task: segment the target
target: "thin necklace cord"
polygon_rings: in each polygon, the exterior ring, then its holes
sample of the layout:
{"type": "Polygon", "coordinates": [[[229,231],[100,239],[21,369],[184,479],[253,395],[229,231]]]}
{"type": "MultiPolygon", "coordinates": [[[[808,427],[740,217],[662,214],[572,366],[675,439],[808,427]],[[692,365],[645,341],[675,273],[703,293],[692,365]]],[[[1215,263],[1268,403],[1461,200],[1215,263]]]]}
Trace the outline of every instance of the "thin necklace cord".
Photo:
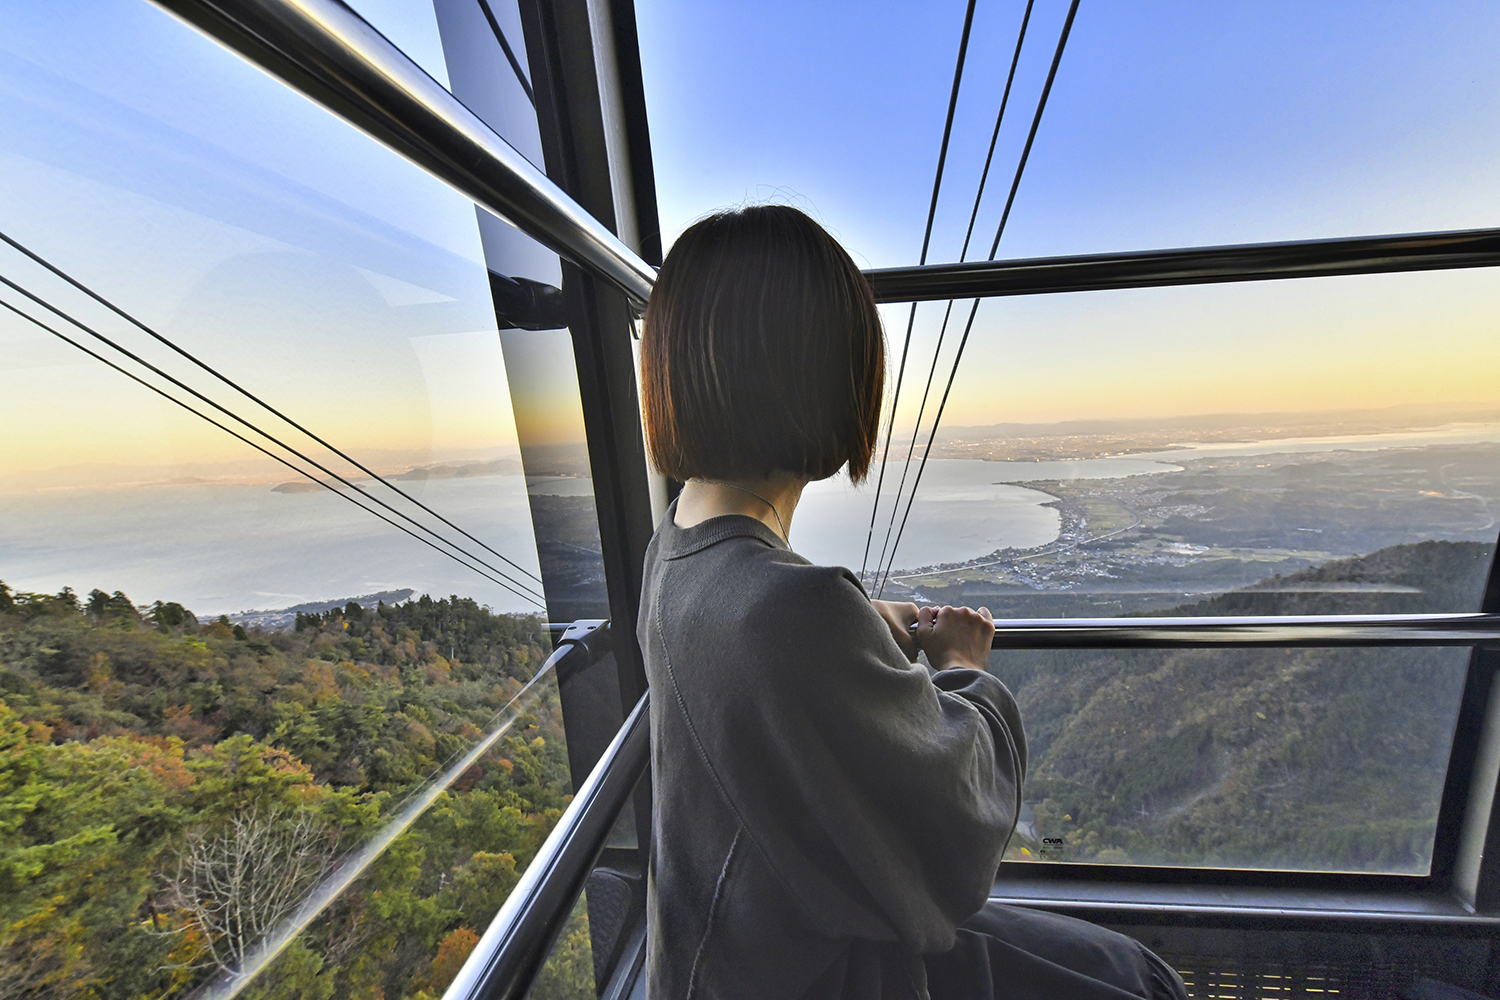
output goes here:
{"type": "Polygon", "coordinates": [[[749,495],[759,500],[771,509],[781,533],[782,540],[789,544],[789,534],[780,516],[776,505],[757,492],[736,484],[722,481],[695,478],[694,481],[708,485],[720,486],[740,491],[749,495]]]}

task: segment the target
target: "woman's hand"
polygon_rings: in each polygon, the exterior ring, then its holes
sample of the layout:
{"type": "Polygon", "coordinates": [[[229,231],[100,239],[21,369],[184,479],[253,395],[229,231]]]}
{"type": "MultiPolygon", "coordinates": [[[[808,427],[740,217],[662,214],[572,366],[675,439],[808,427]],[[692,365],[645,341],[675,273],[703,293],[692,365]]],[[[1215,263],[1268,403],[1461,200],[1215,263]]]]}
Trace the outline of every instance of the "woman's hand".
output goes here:
{"type": "Polygon", "coordinates": [[[918,654],[918,648],[911,631],[911,626],[918,622],[918,606],[912,603],[887,602],[872,599],[871,603],[887,624],[896,643],[911,662],[915,662],[918,654]]]}
{"type": "Polygon", "coordinates": [[[918,627],[914,637],[917,646],[926,653],[930,664],[938,671],[959,666],[983,670],[987,664],[995,629],[991,614],[985,606],[975,610],[964,607],[939,607],[922,607],[917,615],[918,627]]]}

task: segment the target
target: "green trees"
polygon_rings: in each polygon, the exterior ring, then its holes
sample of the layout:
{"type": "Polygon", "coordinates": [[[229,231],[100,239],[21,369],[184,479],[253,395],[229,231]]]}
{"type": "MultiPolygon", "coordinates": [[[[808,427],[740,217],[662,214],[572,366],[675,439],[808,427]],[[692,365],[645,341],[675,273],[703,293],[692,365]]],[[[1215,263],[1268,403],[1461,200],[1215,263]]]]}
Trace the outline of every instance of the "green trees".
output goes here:
{"type": "MultiPolygon", "coordinates": [[[[95,590],[86,598],[16,593],[0,584],[0,998],[87,998],[132,1000],[183,995],[221,969],[231,967],[335,865],[368,839],[416,788],[480,735],[545,658],[535,620],[497,616],[459,597],[303,616],[296,633],[265,634],[216,623],[200,626],[181,605],[160,602],[138,609],[122,594],[95,590]]],[[[495,750],[466,773],[282,954],[246,994],[265,997],[413,997],[445,987],[569,799],[568,770],[554,688],[495,750]]]]}
{"type": "MultiPolygon", "coordinates": [[[[1224,649],[995,653],[990,667],[1011,686],[1020,702],[1032,755],[1026,795],[1033,808],[1035,838],[1015,837],[1007,856],[1119,863],[1426,873],[1469,650],[1400,647],[1375,649],[1224,649]]],[[[1166,614],[1316,614],[1470,610],[1483,588],[1492,547],[1475,543],[1426,542],[1392,548],[1279,577],[1166,614]]]]}

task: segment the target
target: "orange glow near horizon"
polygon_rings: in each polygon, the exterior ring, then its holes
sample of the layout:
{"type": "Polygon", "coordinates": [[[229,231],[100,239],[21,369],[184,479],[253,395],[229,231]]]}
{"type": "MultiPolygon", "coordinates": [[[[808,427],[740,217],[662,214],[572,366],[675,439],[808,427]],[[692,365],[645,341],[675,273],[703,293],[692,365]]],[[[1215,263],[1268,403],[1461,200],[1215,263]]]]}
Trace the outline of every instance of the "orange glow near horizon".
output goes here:
{"type": "MultiPolygon", "coordinates": [[[[1097,419],[1151,419],[1207,414],[1297,412],[1428,404],[1500,405],[1500,270],[1485,269],[1006,298],[983,303],[943,419],[943,427],[1097,419]]],[[[513,411],[498,339],[493,330],[409,338],[402,347],[331,370],[278,373],[274,356],[261,366],[246,352],[232,374],[264,389],[267,397],[341,447],[385,468],[516,452],[517,424],[538,443],[578,442],[578,402],[521,391],[513,411]]],[[[12,323],[0,328],[8,353],[31,366],[0,369],[0,394],[10,403],[0,465],[6,475],[92,464],[191,469],[264,467],[263,476],[291,475],[245,445],[67,347],[12,323]]],[[[914,419],[943,303],[920,307],[896,436],[914,419]]],[[[923,427],[929,425],[967,310],[960,302],[942,352],[923,427]]],[[[884,307],[894,378],[907,306],[884,307]]],[[[256,422],[292,441],[296,434],[263,413],[256,422]]],[[[249,417],[254,407],[242,403],[233,407],[249,417]]]]}
{"type": "MultiPolygon", "coordinates": [[[[1500,389],[1492,374],[1500,368],[1500,269],[1479,269],[1005,298],[985,302],[981,307],[943,418],[945,428],[1003,423],[1049,423],[1082,419],[1162,419],[1203,414],[1305,412],[1413,405],[1466,404],[1500,407],[1500,389]]],[[[944,302],[922,306],[897,424],[914,420],[944,302]]],[[[931,419],[968,312],[968,303],[959,303],[945,341],[923,426],[931,419]]],[[[886,324],[895,362],[908,307],[887,307],[886,324]]]]}

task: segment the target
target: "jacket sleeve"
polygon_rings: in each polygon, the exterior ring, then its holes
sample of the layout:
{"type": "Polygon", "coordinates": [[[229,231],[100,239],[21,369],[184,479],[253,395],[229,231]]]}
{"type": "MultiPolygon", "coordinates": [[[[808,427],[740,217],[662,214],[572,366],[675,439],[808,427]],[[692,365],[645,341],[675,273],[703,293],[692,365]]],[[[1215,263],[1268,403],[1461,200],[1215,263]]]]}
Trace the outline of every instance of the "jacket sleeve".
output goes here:
{"type": "Polygon", "coordinates": [[[788,564],[773,599],[749,610],[735,650],[722,650],[706,710],[714,722],[705,750],[749,838],[816,928],[831,937],[897,941],[918,952],[951,948],[956,926],[983,906],[1019,809],[1027,753],[1014,697],[996,677],[982,671],[957,669],[930,676],[925,668],[907,662],[860,587],[845,570],[788,564]]]}

